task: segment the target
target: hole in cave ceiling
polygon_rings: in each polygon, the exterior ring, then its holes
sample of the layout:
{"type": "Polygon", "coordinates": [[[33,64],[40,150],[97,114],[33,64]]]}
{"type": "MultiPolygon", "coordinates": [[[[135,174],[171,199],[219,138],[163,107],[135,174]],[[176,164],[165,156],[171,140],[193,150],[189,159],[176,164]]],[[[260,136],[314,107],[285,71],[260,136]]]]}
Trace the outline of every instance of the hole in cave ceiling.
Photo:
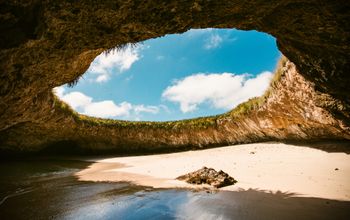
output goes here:
{"type": "Polygon", "coordinates": [[[96,117],[138,121],[162,121],[177,120],[224,113],[250,98],[262,95],[268,86],[277,62],[281,55],[277,48],[275,38],[265,33],[254,31],[244,31],[233,29],[192,29],[182,34],[174,34],[154,39],[147,40],[135,45],[127,45],[121,49],[110,50],[96,57],[86,72],[73,87],[65,85],[54,89],[56,95],[68,104],[79,113],[96,117]]]}

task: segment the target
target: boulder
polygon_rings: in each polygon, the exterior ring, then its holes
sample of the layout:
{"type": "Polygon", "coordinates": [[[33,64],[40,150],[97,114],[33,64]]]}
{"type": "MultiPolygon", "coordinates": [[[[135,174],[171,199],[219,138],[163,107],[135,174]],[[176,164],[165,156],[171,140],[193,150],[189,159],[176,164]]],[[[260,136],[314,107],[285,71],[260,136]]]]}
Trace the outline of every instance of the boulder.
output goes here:
{"type": "Polygon", "coordinates": [[[217,188],[219,188],[235,184],[237,181],[222,170],[218,171],[212,168],[211,168],[204,167],[196,171],[183,175],[176,178],[177,180],[181,180],[191,184],[198,184],[196,185],[203,184],[207,184],[217,188]]]}

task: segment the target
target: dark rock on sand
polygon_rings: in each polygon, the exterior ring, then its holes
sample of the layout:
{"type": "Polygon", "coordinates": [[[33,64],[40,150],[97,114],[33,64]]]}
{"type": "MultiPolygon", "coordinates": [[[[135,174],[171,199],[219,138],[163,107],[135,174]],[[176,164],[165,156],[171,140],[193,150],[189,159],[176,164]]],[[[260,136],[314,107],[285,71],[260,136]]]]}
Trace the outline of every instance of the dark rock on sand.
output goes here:
{"type": "Polygon", "coordinates": [[[217,172],[215,169],[211,168],[204,167],[198,170],[178,177],[176,179],[184,181],[191,184],[198,184],[196,185],[203,184],[208,184],[217,188],[219,188],[235,184],[237,181],[226,173],[221,170],[217,172]]]}

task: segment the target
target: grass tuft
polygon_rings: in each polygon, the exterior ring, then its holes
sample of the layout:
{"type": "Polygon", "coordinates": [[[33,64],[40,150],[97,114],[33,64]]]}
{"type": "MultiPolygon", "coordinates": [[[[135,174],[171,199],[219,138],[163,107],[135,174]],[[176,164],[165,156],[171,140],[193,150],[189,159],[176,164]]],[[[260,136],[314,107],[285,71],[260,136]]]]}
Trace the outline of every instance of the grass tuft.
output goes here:
{"type": "Polygon", "coordinates": [[[141,44],[143,43],[138,42],[136,43],[130,43],[122,44],[112,48],[110,48],[104,51],[103,54],[106,56],[112,53],[112,54],[117,52],[124,51],[129,47],[132,49],[138,48],[137,47],[141,44]]]}

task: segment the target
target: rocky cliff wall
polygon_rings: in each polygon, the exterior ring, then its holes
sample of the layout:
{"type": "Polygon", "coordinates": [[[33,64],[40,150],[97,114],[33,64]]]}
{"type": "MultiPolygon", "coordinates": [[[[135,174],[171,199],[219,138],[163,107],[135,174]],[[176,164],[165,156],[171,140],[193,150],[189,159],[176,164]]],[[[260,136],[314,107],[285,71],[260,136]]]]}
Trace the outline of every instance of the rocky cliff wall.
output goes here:
{"type": "Polygon", "coordinates": [[[88,1],[82,1],[18,0],[20,1],[0,1],[0,86],[0,148],[5,150],[20,151],[36,151],[56,144],[78,146],[95,151],[103,150],[158,149],[194,146],[196,147],[269,140],[306,139],[330,138],[334,139],[349,139],[350,113],[350,95],[349,56],[350,48],[349,1],[292,0],[268,1],[234,1],[224,0],[210,1],[206,0],[166,1],[157,0],[147,1],[88,1]],[[103,51],[128,43],[132,43],[173,33],[180,33],[193,28],[208,28],[236,28],[246,30],[254,29],[268,33],[276,37],[279,48],[285,56],[294,63],[286,62],[288,70],[263,104],[246,114],[235,115],[165,124],[153,123],[126,123],[80,117],[66,108],[52,95],[52,88],[73,81],[84,73],[94,58],[103,51]]]}
{"type": "Polygon", "coordinates": [[[51,97],[47,102],[42,102],[41,107],[47,111],[42,114],[48,118],[42,123],[26,122],[2,131],[2,142],[8,151],[29,152],[44,150],[58,151],[71,149],[83,153],[128,153],[147,152],[174,151],[186,149],[194,149],[231,144],[267,141],[293,141],[297,140],[310,141],[331,139],[335,140],[350,139],[350,133],[342,120],[337,119],[328,111],[318,104],[328,95],[315,91],[315,85],[307,80],[297,72],[295,65],[284,58],[276,71],[276,76],[264,96],[252,99],[223,115],[188,120],[169,122],[129,122],[113,120],[98,119],[77,114],[59,99],[51,97]]]}

